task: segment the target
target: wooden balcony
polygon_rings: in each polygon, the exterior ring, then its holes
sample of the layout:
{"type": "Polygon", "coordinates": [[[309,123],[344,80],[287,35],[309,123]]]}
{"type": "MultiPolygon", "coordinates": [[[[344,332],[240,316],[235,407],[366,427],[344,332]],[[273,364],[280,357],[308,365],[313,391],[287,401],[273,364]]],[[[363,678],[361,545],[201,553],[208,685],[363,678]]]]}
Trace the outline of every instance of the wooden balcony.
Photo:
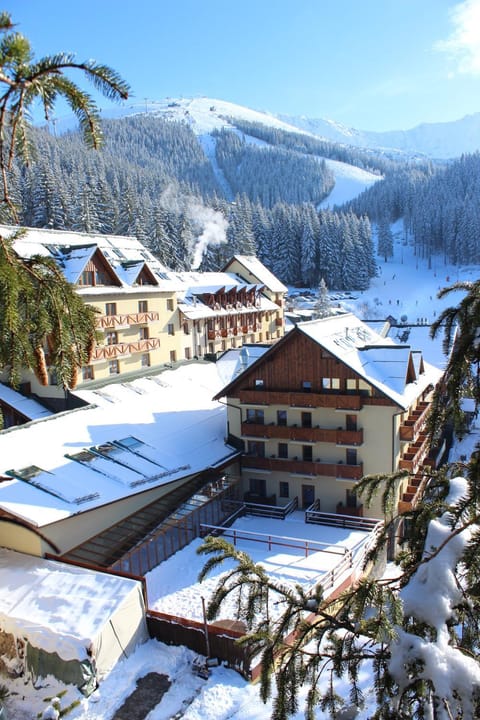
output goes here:
{"type": "Polygon", "coordinates": [[[151,339],[140,340],[128,343],[121,343],[103,346],[97,346],[94,350],[92,358],[92,362],[96,361],[116,359],[118,358],[131,356],[131,354],[147,352],[154,350],[160,347],[160,340],[157,338],[149,338],[151,339]]]}
{"type": "Polygon", "coordinates": [[[239,390],[239,399],[242,404],[259,405],[275,405],[305,408],[323,407],[332,408],[340,410],[361,410],[363,406],[362,396],[355,394],[326,393],[304,392],[296,392],[276,390],[252,389],[239,390]]]}
{"type": "Polygon", "coordinates": [[[423,476],[420,474],[409,479],[409,484],[398,503],[398,513],[403,513],[412,511],[418,503],[423,495],[427,480],[427,476],[423,476]]]}
{"type": "Polygon", "coordinates": [[[331,462],[311,461],[307,461],[295,459],[271,458],[260,457],[251,455],[244,455],[241,460],[243,468],[252,468],[263,469],[280,472],[297,473],[315,476],[315,475],[333,477],[356,481],[360,479],[363,475],[363,463],[353,465],[345,464],[342,462],[337,463],[331,462]]]}
{"type": "Polygon", "coordinates": [[[429,450],[429,438],[427,433],[421,434],[416,442],[409,445],[399,461],[399,468],[407,470],[411,473],[416,474],[427,455],[429,450]]]}
{"type": "Polygon", "coordinates": [[[350,445],[357,446],[363,444],[363,429],[357,430],[344,430],[340,428],[331,429],[327,428],[315,427],[308,428],[304,427],[261,424],[257,423],[243,422],[241,428],[242,436],[296,441],[312,443],[317,442],[322,442],[331,443],[339,445],[350,445]]]}
{"type": "Polygon", "coordinates": [[[159,313],[155,311],[150,312],[110,315],[104,315],[96,318],[96,324],[98,328],[105,329],[123,327],[127,327],[142,324],[146,324],[159,320],[159,313]]]}
{"type": "Polygon", "coordinates": [[[419,433],[423,429],[426,419],[428,410],[430,406],[430,402],[421,402],[415,410],[411,412],[400,428],[400,440],[415,440],[419,433]]]}

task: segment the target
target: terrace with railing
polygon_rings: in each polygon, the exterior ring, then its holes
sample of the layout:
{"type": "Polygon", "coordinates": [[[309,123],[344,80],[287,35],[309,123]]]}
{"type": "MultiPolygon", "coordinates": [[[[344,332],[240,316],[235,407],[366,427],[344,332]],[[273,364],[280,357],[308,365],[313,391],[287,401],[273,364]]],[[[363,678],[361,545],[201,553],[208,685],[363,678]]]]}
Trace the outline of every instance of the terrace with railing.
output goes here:
{"type": "Polygon", "coordinates": [[[363,475],[363,463],[349,464],[342,461],[335,462],[318,459],[310,461],[296,458],[268,458],[255,455],[243,455],[241,459],[242,467],[261,469],[305,475],[334,477],[349,480],[360,480],[363,475]]]}
{"type": "Polygon", "coordinates": [[[363,429],[353,430],[347,430],[340,427],[334,428],[324,428],[319,426],[309,427],[305,427],[294,425],[289,426],[272,423],[266,424],[250,422],[242,422],[241,431],[243,436],[249,437],[270,438],[281,440],[283,439],[288,440],[306,442],[324,442],[333,443],[339,445],[352,445],[357,446],[363,444],[363,429]]]}
{"type": "Polygon", "coordinates": [[[96,346],[92,354],[91,362],[114,359],[123,357],[124,358],[136,353],[148,352],[156,349],[160,347],[160,339],[156,338],[149,338],[130,342],[125,342],[102,346],[96,346]]]}
{"type": "Polygon", "coordinates": [[[159,320],[159,313],[155,311],[147,311],[149,312],[133,313],[128,313],[109,315],[103,315],[96,318],[96,326],[102,329],[129,327],[133,325],[146,324],[159,320]]]}
{"type": "Polygon", "coordinates": [[[340,410],[361,410],[364,403],[364,398],[359,394],[326,393],[306,392],[295,392],[287,390],[269,390],[261,388],[255,389],[247,389],[239,390],[239,399],[242,404],[265,405],[274,405],[311,408],[316,407],[325,407],[340,410]]]}

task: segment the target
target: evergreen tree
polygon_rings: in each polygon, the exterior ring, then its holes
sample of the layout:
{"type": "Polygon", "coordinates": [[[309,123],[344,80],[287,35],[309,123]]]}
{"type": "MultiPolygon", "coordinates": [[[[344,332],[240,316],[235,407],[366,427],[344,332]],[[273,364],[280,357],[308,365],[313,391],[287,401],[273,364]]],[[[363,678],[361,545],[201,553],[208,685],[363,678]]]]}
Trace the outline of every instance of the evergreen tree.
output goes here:
{"type": "Polygon", "coordinates": [[[378,224],[377,235],[377,251],[379,256],[383,256],[385,262],[393,256],[393,236],[390,225],[386,219],[382,219],[378,224]]]}
{"type": "Polygon", "coordinates": [[[330,300],[328,293],[328,289],[326,284],[323,278],[321,278],[318,291],[318,297],[314,307],[316,316],[318,318],[323,318],[327,317],[332,314],[332,308],[330,300]]]}

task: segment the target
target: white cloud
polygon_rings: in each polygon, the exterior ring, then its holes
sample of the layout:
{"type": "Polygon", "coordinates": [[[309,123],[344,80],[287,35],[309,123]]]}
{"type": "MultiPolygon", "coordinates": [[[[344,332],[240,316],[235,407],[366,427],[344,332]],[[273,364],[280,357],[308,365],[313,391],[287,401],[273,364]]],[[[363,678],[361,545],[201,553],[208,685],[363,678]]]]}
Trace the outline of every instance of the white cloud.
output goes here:
{"type": "Polygon", "coordinates": [[[445,40],[437,42],[435,48],[448,54],[454,60],[456,67],[456,72],[465,74],[480,75],[480,0],[464,0],[453,7],[450,13],[453,26],[453,30],[450,36],[445,40]]]}

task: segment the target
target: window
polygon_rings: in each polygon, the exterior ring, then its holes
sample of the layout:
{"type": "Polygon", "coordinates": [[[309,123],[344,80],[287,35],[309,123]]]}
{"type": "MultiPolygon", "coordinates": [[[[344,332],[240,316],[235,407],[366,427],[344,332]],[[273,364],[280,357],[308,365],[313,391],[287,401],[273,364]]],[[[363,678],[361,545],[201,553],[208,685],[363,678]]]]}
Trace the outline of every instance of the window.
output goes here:
{"type": "Polygon", "coordinates": [[[312,386],[312,385],[311,381],[303,381],[302,386],[303,391],[306,392],[311,392],[312,386]]]}
{"type": "Polygon", "coordinates": [[[94,371],[93,366],[89,365],[90,366],[84,366],[82,369],[82,377],[83,381],[87,381],[95,379],[94,378],[94,371]]]}
{"type": "Polygon", "coordinates": [[[185,358],[188,360],[192,359],[191,358],[191,349],[189,348],[185,348],[185,358]]]}
{"type": "Polygon", "coordinates": [[[147,313],[148,311],[148,302],[145,300],[142,300],[138,301],[138,312],[141,313],[147,313]]]}
{"type": "Polygon", "coordinates": [[[346,382],[346,388],[347,392],[355,392],[357,388],[357,383],[356,379],[347,379],[346,382]]]}
{"type": "Polygon", "coordinates": [[[303,428],[311,428],[312,426],[312,414],[309,412],[302,412],[301,415],[301,423],[303,428]]]}
{"type": "Polygon", "coordinates": [[[108,277],[106,273],[98,270],[95,273],[95,279],[94,281],[96,285],[107,285],[108,283],[108,277]]]}
{"type": "Polygon", "coordinates": [[[288,444],[286,443],[278,443],[278,454],[279,458],[285,459],[288,458],[288,444]]]}
{"type": "Polygon", "coordinates": [[[84,270],[81,275],[80,283],[79,284],[83,286],[93,286],[94,284],[94,272],[91,270],[84,270]]]}
{"type": "Polygon", "coordinates": [[[117,360],[112,360],[110,361],[109,362],[109,374],[112,375],[119,374],[120,370],[119,365],[119,361],[117,360]]]}
{"type": "Polygon", "coordinates": [[[357,506],[357,496],[355,491],[347,488],[346,493],[346,506],[350,508],[356,508],[357,506]]]}
{"type": "Polygon", "coordinates": [[[105,343],[108,345],[114,345],[118,344],[118,335],[116,331],[108,331],[105,335],[105,343]]]}
{"type": "Polygon", "coordinates": [[[184,324],[183,322],[183,330],[184,334],[190,334],[190,329],[188,323],[189,322],[185,322],[184,324]]]}
{"type": "Polygon", "coordinates": [[[279,482],[279,497],[284,498],[289,498],[289,483],[284,481],[279,482]]]}
{"type": "Polygon", "coordinates": [[[117,314],[117,312],[116,303],[112,302],[113,303],[106,303],[105,308],[105,314],[108,316],[113,316],[117,314]]]}
{"type": "Polygon", "coordinates": [[[286,426],[287,424],[287,411],[285,410],[278,410],[277,413],[277,425],[280,426],[286,426]]]}
{"type": "Polygon", "coordinates": [[[141,357],[141,366],[144,367],[150,367],[150,357],[149,353],[143,353],[141,357]]]}
{"type": "Polygon", "coordinates": [[[167,310],[172,311],[174,310],[174,302],[173,298],[168,298],[166,302],[167,302],[167,310]]]}
{"type": "Polygon", "coordinates": [[[252,495],[257,495],[261,497],[266,497],[266,480],[262,478],[249,478],[249,490],[252,495]]]}
{"type": "Polygon", "coordinates": [[[356,431],[357,429],[357,417],[358,416],[349,414],[350,415],[346,415],[346,429],[349,431],[356,431]]]}
{"type": "Polygon", "coordinates": [[[328,390],[331,389],[331,382],[330,378],[322,378],[322,387],[324,390],[328,390]]]}
{"type": "Polygon", "coordinates": [[[169,323],[168,326],[168,333],[169,335],[173,335],[175,334],[175,330],[174,325],[173,323],[169,323]]]}
{"type": "Polygon", "coordinates": [[[265,443],[256,441],[248,440],[247,450],[248,454],[258,457],[265,457],[265,443]]]}
{"type": "Polygon", "coordinates": [[[262,379],[255,379],[255,387],[256,389],[260,389],[264,388],[264,380],[262,379]]]}
{"type": "Polygon", "coordinates": [[[176,362],[176,351],[172,350],[171,352],[170,350],[170,361],[172,362],[176,362]]]}
{"type": "Polygon", "coordinates": [[[249,423],[264,424],[264,410],[258,409],[252,409],[248,408],[246,412],[246,422],[249,423]]]}
{"type": "Polygon", "coordinates": [[[312,451],[312,446],[308,445],[309,446],[302,446],[302,457],[303,461],[311,462],[313,458],[312,451]]]}
{"type": "Polygon", "coordinates": [[[142,340],[147,340],[149,337],[149,328],[147,327],[141,327],[139,330],[139,339],[142,340]]]}
{"type": "Polygon", "coordinates": [[[355,449],[347,449],[346,452],[346,461],[348,465],[356,465],[357,463],[357,450],[355,449]]]}

